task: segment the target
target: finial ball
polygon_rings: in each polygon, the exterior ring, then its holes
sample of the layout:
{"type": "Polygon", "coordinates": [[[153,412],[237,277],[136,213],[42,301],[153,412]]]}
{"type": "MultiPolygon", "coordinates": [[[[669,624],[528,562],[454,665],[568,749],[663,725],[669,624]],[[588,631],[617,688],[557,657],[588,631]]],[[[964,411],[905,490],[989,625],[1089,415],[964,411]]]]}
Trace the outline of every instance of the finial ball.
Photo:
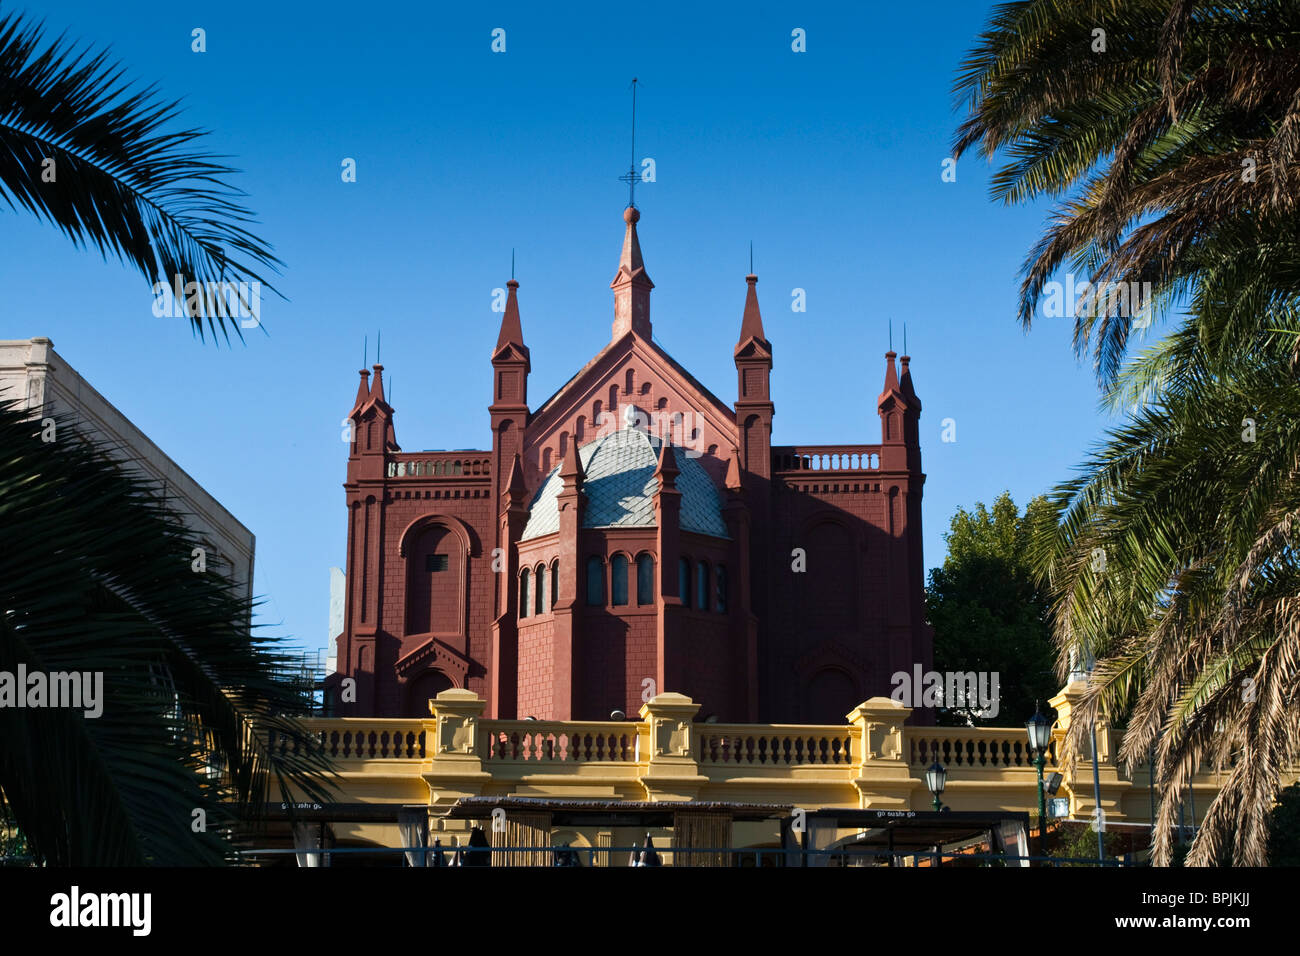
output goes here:
{"type": "Polygon", "coordinates": [[[631,224],[639,221],[640,215],[639,210],[632,206],[630,206],[625,209],[623,216],[625,222],[631,224]]]}

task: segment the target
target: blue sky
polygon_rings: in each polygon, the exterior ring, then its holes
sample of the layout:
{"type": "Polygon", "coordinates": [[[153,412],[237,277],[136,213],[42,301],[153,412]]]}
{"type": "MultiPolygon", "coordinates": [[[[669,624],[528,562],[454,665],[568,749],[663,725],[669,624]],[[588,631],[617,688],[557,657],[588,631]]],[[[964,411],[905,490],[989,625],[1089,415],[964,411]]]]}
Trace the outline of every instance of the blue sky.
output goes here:
{"type": "Polygon", "coordinates": [[[193,339],[185,320],[154,317],[148,283],[116,261],[105,262],[29,216],[0,213],[0,272],[5,286],[2,338],[49,336],[62,356],[256,533],[259,621],[311,648],[326,642],[329,566],[344,564],[344,444],[339,438],[369,334],[371,363],[379,330],[399,441],[406,450],[487,447],[491,351],[501,316],[490,309],[516,249],[523,331],[533,357],[530,396],[535,406],[608,342],[629,155],[629,80],[639,76],[637,156],[654,158],[658,181],[637,188],[656,339],[728,404],[735,399],[732,349],[739,331],[751,239],[767,335],[774,347],[775,444],[879,441],[876,410],[891,316],[899,348],[905,321],[922,416],[926,567],[941,563],[951,513],[1009,489],[1019,504],[1068,476],[1104,428],[1091,369],[1072,355],[1068,319],[1040,320],[1027,335],[1014,320],[1019,264],[1042,229],[1045,206],[1006,208],[988,199],[989,165],[971,156],[960,163],[955,184],[940,181],[956,122],[952,81],[992,5],[966,0],[910,5],[874,3],[811,11],[802,4],[495,4],[474,11],[412,3],[384,5],[382,17],[354,4],[179,3],[67,1],[3,5],[46,18],[52,30],[111,48],[133,76],[185,101],[185,123],[212,129],[210,148],[233,156],[237,177],[285,269],[277,284],[288,301],[263,297],[263,328],[231,348],[193,339]],[[206,30],[207,53],[191,52],[192,28],[206,30]],[[806,289],[807,312],[791,312],[792,289],[806,289]],[[942,419],[956,420],[956,442],[940,442],[942,419]],[[356,159],[357,182],[342,182],[342,159],[356,159]],[[493,28],[506,30],[506,52],[491,52],[493,28]],[[791,51],[793,29],[806,30],[807,52],[791,51]]]}

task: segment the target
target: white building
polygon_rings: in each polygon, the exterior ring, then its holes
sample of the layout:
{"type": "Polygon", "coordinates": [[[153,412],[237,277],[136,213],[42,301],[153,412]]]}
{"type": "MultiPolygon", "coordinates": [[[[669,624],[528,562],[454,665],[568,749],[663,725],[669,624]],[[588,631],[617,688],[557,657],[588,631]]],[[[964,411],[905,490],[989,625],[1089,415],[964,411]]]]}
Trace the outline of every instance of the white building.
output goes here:
{"type": "Polygon", "coordinates": [[[233,579],[242,585],[244,597],[251,598],[255,544],[254,535],[94,388],[85,381],[54,348],[48,337],[23,340],[0,340],[0,400],[15,400],[42,417],[49,415],[71,422],[89,436],[120,450],[123,459],[130,459],[133,466],[158,483],[198,539],[197,545],[207,549],[208,562],[230,568],[233,579]]]}

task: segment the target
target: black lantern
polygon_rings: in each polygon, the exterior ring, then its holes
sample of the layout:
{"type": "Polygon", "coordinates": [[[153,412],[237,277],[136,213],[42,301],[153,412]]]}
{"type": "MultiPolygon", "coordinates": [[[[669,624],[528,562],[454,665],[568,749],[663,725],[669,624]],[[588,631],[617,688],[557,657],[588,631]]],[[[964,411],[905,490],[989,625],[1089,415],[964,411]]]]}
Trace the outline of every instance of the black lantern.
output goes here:
{"type": "Polygon", "coordinates": [[[1049,747],[1051,740],[1051,723],[1041,712],[1037,712],[1025,724],[1031,750],[1038,752],[1045,752],[1049,747]]]}
{"type": "Polygon", "coordinates": [[[926,784],[933,796],[934,810],[938,811],[942,809],[942,804],[940,798],[945,789],[946,781],[946,769],[936,760],[925,772],[926,784]]]}
{"type": "Polygon", "coordinates": [[[1046,819],[1046,801],[1044,783],[1044,768],[1047,750],[1050,745],[1052,724],[1036,707],[1036,713],[1025,723],[1030,748],[1034,755],[1033,761],[1037,774],[1037,785],[1039,817],[1039,854],[1044,856],[1045,850],[1044,846],[1046,819]]]}

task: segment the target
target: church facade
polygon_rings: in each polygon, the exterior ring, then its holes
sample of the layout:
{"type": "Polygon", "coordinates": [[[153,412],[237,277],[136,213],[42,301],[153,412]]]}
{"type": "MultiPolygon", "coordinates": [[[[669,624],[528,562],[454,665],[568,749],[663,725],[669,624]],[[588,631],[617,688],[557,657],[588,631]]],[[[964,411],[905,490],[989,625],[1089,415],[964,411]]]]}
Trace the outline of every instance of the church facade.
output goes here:
{"type": "Polygon", "coordinates": [[[878,400],[879,444],[773,445],[772,345],[765,336],[754,275],[749,274],[735,351],[735,400],[724,403],[651,339],[651,291],[637,232],[640,211],[629,205],[614,292],[612,340],[552,396],[534,408],[529,401],[530,352],[525,343],[516,281],[510,280],[500,332],[491,356],[490,448],[479,451],[403,452],[396,440],[394,409],[385,401],[382,365],[359,374],[345,484],[348,533],[344,630],[338,640],[338,671],[326,681],[334,712],[342,716],[428,716],[428,699],[450,686],[472,690],[487,701],[486,717],[597,721],[635,713],[650,696],[673,690],[701,704],[700,717],[725,721],[841,724],[849,710],[870,696],[890,694],[892,673],[931,667],[931,634],[923,615],[919,412],[907,358],[887,351],[878,400]]]}

